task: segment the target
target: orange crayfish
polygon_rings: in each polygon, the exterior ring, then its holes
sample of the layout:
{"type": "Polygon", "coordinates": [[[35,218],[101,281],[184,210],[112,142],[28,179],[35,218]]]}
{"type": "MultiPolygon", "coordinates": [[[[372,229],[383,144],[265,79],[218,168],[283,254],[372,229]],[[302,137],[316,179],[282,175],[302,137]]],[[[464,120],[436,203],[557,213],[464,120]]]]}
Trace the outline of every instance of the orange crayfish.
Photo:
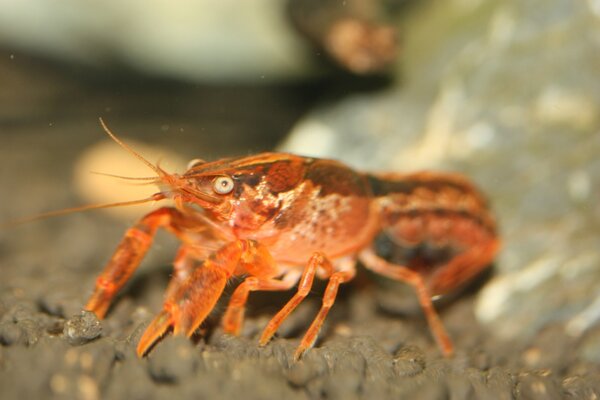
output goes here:
{"type": "Polygon", "coordinates": [[[157,228],[163,228],[175,235],[182,243],[174,262],[174,272],[167,289],[163,308],[143,334],[137,347],[137,353],[141,358],[171,327],[174,334],[192,335],[215,306],[231,277],[244,277],[233,292],[222,320],[225,333],[238,334],[243,323],[245,307],[250,291],[284,291],[297,286],[296,293],[268,323],[260,338],[260,345],[266,345],[282,323],[309,293],[315,276],[327,280],[321,308],[295,352],[295,360],[313,346],[323,323],[336,298],[339,285],[354,279],[357,260],[370,270],[392,279],[408,283],[414,288],[435,339],[444,355],[452,355],[453,345],[432,304],[432,297],[447,293],[473,278],[492,261],[499,247],[494,220],[483,197],[468,180],[456,174],[427,172],[374,174],[357,172],[340,162],[281,153],[265,153],[252,156],[208,162],[193,160],[183,174],[172,174],[149,162],[110,132],[101,120],[104,129],[114,141],[145,163],[158,175],[155,180],[163,190],[148,199],[121,204],[133,204],[170,198],[176,206],[160,208],[146,215],[127,231],[114,254],[97,280],[94,291],[85,308],[103,319],[114,296],[130,278],[151,245],[157,228]],[[396,245],[408,248],[423,246],[451,249],[445,262],[429,265],[419,262],[395,265],[378,256],[373,248],[374,238],[381,233],[386,234],[396,245]]]}

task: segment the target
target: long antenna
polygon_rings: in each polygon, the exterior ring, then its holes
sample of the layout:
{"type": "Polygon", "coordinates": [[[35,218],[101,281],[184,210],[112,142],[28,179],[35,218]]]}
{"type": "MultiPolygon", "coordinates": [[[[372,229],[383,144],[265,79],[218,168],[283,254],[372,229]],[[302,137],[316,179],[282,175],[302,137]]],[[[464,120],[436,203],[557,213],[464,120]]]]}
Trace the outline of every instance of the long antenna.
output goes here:
{"type": "Polygon", "coordinates": [[[122,141],[110,130],[101,117],[99,117],[100,123],[104,130],[114,141],[131,154],[135,157],[141,161],[154,171],[156,172],[159,177],[163,177],[168,174],[163,170],[157,166],[150,162],[141,155],[134,150],[128,145],[122,141]]]}
{"type": "MultiPolygon", "coordinates": [[[[34,221],[67,214],[91,210],[108,208],[143,204],[149,202],[162,200],[168,197],[162,191],[147,198],[135,200],[110,203],[96,204],[87,205],[42,213],[29,217],[8,222],[4,224],[0,224],[0,229],[11,227],[34,221]]],[[[169,174],[158,166],[153,164],[146,159],[121,140],[110,130],[101,117],[99,119],[101,125],[110,138],[120,146],[157,173],[158,177],[154,178],[144,177],[138,178],[99,173],[100,174],[127,180],[146,181],[146,184],[157,183],[164,179],[168,179],[169,174]]]]}
{"type": "Polygon", "coordinates": [[[147,198],[129,201],[117,202],[113,203],[93,204],[47,212],[22,219],[11,221],[5,224],[0,225],[0,228],[6,228],[15,226],[39,220],[72,213],[98,209],[137,205],[147,203],[153,201],[158,201],[166,198],[165,194],[159,192],[147,198]]]}

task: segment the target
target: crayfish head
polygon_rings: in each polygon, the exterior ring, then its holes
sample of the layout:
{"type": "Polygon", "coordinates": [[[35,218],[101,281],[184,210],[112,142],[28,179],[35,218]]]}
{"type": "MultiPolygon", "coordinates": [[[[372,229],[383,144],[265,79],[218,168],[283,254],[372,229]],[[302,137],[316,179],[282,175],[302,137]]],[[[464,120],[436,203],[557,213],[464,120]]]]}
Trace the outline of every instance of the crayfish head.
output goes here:
{"type": "Polygon", "coordinates": [[[177,190],[185,197],[185,202],[191,202],[207,210],[218,219],[222,221],[227,220],[231,225],[248,229],[256,229],[269,220],[275,217],[281,208],[285,194],[295,189],[302,181],[307,163],[310,159],[283,153],[263,153],[255,156],[225,159],[212,162],[205,162],[201,160],[193,160],[184,174],[179,177],[181,182],[177,190]]]}
{"type": "MultiPolygon", "coordinates": [[[[306,173],[314,159],[283,153],[263,153],[253,156],[225,159],[209,162],[198,159],[192,160],[188,165],[186,172],[182,175],[169,173],[156,164],[150,162],[111,132],[102,119],[99,121],[107,134],[119,145],[154,171],[158,175],[147,183],[158,183],[162,191],[149,198],[126,203],[136,204],[168,198],[173,199],[178,206],[193,205],[203,208],[212,219],[226,223],[235,228],[251,231],[256,230],[268,221],[273,220],[302,196],[306,173]]],[[[103,208],[124,205],[122,202],[117,204],[92,206],[86,208],[103,208]]]]}

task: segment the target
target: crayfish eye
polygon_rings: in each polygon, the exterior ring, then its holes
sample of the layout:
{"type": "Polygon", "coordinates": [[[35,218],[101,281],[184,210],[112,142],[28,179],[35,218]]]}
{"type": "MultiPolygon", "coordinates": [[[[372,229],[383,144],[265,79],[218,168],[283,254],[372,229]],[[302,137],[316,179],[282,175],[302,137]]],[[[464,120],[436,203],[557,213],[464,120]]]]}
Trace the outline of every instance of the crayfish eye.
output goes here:
{"type": "Polygon", "coordinates": [[[213,184],[213,188],[216,193],[221,194],[225,194],[229,193],[233,190],[234,186],[234,182],[232,178],[228,176],[221,176],[214,179],[213,184]]]}

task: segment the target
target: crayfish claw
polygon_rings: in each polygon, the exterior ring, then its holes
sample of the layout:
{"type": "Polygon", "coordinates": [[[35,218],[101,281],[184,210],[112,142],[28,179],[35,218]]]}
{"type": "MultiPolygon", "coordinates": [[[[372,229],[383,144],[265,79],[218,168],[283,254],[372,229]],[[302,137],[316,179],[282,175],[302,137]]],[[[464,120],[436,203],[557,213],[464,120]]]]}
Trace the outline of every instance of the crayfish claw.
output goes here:
{"type": "Polygon", "coordinates": [[[173,319],[171,313],[166,310],[162,310],[153,320],[144,332],[138,343],[136,351],[139,358],[143,357],[149,350],[169,329],[173,324],[173,319]]]}

